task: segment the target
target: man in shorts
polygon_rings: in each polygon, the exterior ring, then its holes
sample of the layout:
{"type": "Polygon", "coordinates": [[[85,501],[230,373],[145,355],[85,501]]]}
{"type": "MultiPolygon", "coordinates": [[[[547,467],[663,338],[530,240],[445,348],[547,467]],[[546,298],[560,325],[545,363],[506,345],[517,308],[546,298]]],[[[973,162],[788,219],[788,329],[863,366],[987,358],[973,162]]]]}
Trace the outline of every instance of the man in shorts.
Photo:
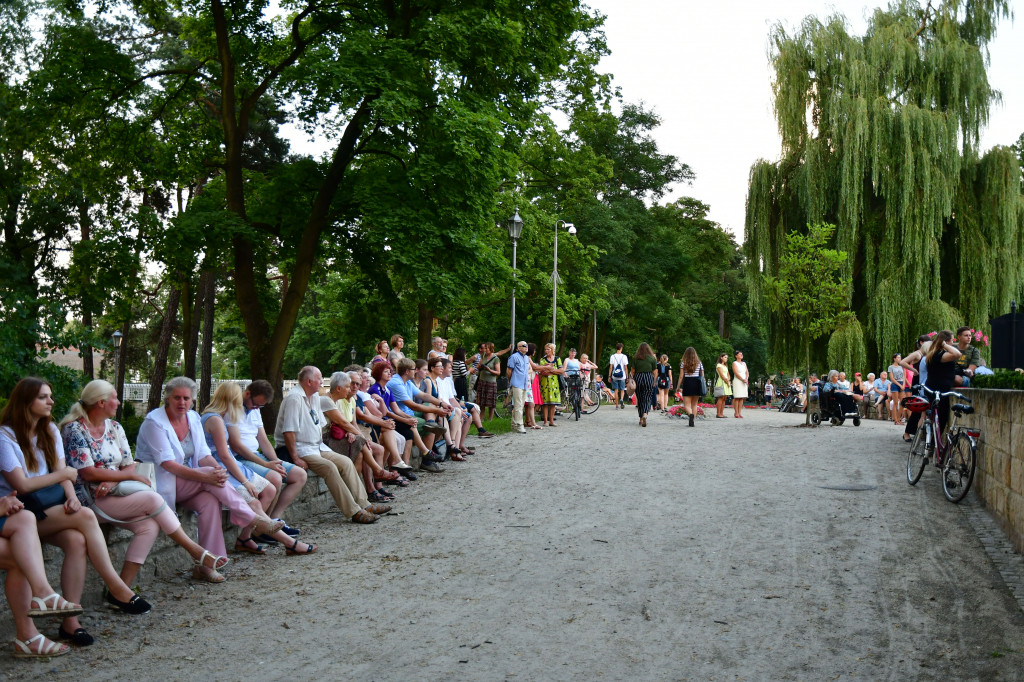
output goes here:
{"type": "Polygon", "coordinates": [[[614,392],[614,400],[617,409],[625,409],[624,403],[629,360],[627,356],[622,353],[623,347],[623,343],[620,342],[616,344],[616,352],[611,356],[608,373],[610,380],[611,388],[614,392]]]}

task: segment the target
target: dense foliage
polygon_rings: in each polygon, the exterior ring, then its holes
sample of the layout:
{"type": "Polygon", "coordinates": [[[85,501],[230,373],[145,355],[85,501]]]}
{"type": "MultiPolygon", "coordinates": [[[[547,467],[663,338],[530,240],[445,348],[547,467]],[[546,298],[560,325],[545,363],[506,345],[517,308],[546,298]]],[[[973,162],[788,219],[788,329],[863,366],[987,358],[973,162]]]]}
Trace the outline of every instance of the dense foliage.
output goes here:
{"type": "Polygon", "coordinates": [[[534,4],[474,0],[451,2],[369,0],[341,5],[310,0],[226,2],[219,0],[11,0],[0,5],[0,276],[6,291],[0,306],[0,395],[26,373],[48,373],[60,379],[62,396],[96,373],[114,379],[112,361],[92,368],[92,348],[109,351],[112,331],[123,333],[121,380],[135,376],[156,386],[173,373],[201,377],[205,388],[216,374],[281,379],[311,361],[327,370],[370,357],[375,341],[402,332],[414,350],[437,332],[469,347],[484,339],[506,345],[513,281],[511,246],[503,222],[518,207],[527,225],[518,244],[518,332],[526,338],[597,350],[604,360],[619,339],[632,349],[643,339],[676,358],[690,344],[706,357],[739,342],[755,372],[763,364],[764,344],[748,309],[742,259],[733,238],[707,219],[707,206],[690,198],[659,206],[670,185],[692,179],[688,166],[658,149],[651,134],[659,122],[653,111],[620,100],[596,65],[606,50],[599,15],[575,0],[534,4]],[[78,347],[87,360],[84,378],[38,364],[47,347],[78,347]],[[577,223],[578,235],[559,234],[558,331],[550,330],[553,228],[559,219],[577,223]],[[327,151],[320,157],[292,153],[285,130],[309,133],[327,151]]]}
{"type": "MultiPolygon", "coordinates": [[[[764,295],[759,274],[776,275],[788,233],[822,221],[838,225],[833,245],[847,254],[842,270],[852,281],[847,300],[857,322],[836,331],[843,336],[830,349],[864,347],[870,366],[894,352],[907,352],[918,333],[965,324],[984,329],[990,318],[1005,312],[1011,299],[1024,295],[1024,211],[1019,160],[1012,149],[998,146],[979,157],[979,131],[987,120],[989,108],[998,96],[986,79],[986,47],[1010,5],[1004,0],[947,0],[936,3],[896,2],[873,13],[865,36],[852,35],[840,15],[823,22],[809,17],[793,35],[776,27],[771,40],[776,116],[784,147],[778,163],[759,161],[751,168],[746,223],[753,306],[759,310],[764,295]]],[[[766,316],[774,359],[790,363],[796,331],[779,312],[766,316]]]]}

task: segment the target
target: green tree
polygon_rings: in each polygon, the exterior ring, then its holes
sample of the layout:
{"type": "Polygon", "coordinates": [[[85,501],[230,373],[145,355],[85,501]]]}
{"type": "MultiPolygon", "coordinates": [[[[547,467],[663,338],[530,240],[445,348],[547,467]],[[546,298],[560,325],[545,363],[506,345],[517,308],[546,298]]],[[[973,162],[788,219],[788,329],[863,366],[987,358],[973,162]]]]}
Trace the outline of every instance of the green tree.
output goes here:
{"type": "MultiPolygon", "coordinates": [[[[766,302],[773,311],[786,318],[799,335],[804,356],[806,375],[810,375],[811,343],[852,320],[852,314],[846,309],[851,278],[843,272],[848,254],[827,247],[835,231],[835,225],[818,224],[809,226],[806,233],[795,231],[789,233],[779,259],[778,275],[764,277],[763,282],[766,302]]],[[[809,424],[811,411],[807,409],[807,420],[809,424]]]]}
{"type": "MultiPolygon", "coordinates": [[[[844,19],[838,15],[824,22],[810,16],[792,36],[779,26],[771,35],[770,57],[774,68],[774,104],[783,146],[779,163],[760,161],[751,168],[745,229],[754,306],[763,300],[762,274],[776,277],[789,233],[820,222],[837,224],[836,247],[849,255],[842,268],[853,284],[848,299],[860,325],[869,363],[906,348],[921,330],[934,328],[938,322],[963,321],[980,328],[1024,291],[1024,248],[1019,163],[1010,149],[996,146],[979,159],[978,135],[997,96],[986,76],[987,47],[999,20],[1010,13],[1006,0],[947,0],[925,3],[897,2],[874,12],[864,36],[851,35],[844,19]]],[[[798,332],[769,310],[767,322],[775,357],[783,357],[798,332]]],[[[840,333],[852,337],[858,326],[846,326],[840,333]]]]}

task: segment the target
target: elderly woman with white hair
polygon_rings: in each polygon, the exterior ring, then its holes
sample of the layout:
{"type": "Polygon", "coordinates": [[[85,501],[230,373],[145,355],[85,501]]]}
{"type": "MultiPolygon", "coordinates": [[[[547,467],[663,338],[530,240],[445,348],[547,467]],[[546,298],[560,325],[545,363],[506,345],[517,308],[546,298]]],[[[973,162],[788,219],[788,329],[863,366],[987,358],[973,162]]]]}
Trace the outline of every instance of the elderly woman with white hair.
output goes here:
{"type": "MultiPolygon", "coordinates": [[[[228,484],[228,472],[216,462],[208,448],[200,416],[190,409],[195,398],[197,386],[194,381],[186,377],[175,377],[167,383],[164,390],[164,405],[148,413],[139,432],[136,454],[140,460],[155,464],[157,490],[171,508],[178,503],[198,513],[199,542],[220,557],[226,554],[220,508],[226,507],[232,524],[243,529],[253,526],[255,534],[274,533],[283,527],[283,522],[277,521],[270,523],[258,517],[241,496],[228,484]]],[[[194,579],[215,583],[223,582],[225,578],[215,567],[196,565],[193,570],[194,579]]]]}
{"type": "Polygon", "coordinates": [[[137,471],[124,430],[114,419],[120,404],[114,387],[105,380],[94,380],[86,385],[79,399],[59,424],[67,463],[80,473],[75,487],[81,502],[91,504],[101,522],[107,522],[132,532],[133,537],[128,546],[120,575],[125,584],[131,586],[160,531],[187,551],[197,565],[219,570],[229,562],[225,556],[216,556],[192,540],[183,530],[176,513],[159,494],[151,489],[149,480],[137,471]]]}
{"type": "Polygon", "coordinates": [[[339,371],[331,374],[328,393],[321,396],[321,408],[329,423],[324,443],[334,451],[350,458],[356,468],[362,475],[370,503],[387,503],[395,498],[385,490],[383,483],[398,481],[400,475],[383,467],[384,451],[378,444],[372,444],[376,452],[371,447],[371,442],[362,434],[357,425],[355,396],[358,388],[348,373],[339,371]]]}

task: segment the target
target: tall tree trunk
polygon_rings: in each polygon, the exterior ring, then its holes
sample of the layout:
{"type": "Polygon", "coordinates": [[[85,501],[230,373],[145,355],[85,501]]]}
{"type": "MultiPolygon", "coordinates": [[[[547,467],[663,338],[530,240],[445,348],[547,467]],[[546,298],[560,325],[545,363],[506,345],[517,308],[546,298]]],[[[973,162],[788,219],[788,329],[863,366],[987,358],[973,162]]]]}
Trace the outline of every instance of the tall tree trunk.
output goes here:
{"type": "Polygon", "coordinates": [[[204,301],[203,310],[203,339],[201,355],[201,374],[199,398],[199,409],[204,408],[210,401],[212,382],[212,349],[213,343],[216,276],[212,270],[205,270],[202,275],[203,285],[198,295],[202,296],[204,301]]]}
{"type": "MultiPolygon", "coordinates": [[[[607,318],[601,326],[597,347],[597,357],[593,358],[592,361],[600,366],[603,355],[606,335],[609,323],[607,318]]],[[[600,371],[601,375],[606,373],[604,367],[600,371]]],[[[605,377],[606,379],[610,379],[610,377],[605,377]]]]}
{"type": "Polygon", "coordinates": [[[720,338],[725,338],[725,313],[724,308],[720,308],[719,310],[718,331],[720,338]]]}
{"type": "Polygon", "coordinates": [[[147,407],[148,412],[158,407],[161,401],[163,385],[165,380],[168,354],[172,339],[181,292],[177,286],[171,286],[161,328],[154,364],[147,407]]]}
{"type": "Polygon", "coordinates": [[[421,302],[418,305],[417,342],[417,356],[424,358],[432,347],[431,341],[433,334],[433,324],[434,314],[433,310],[427,307],[425,303],[421,302]]]}

